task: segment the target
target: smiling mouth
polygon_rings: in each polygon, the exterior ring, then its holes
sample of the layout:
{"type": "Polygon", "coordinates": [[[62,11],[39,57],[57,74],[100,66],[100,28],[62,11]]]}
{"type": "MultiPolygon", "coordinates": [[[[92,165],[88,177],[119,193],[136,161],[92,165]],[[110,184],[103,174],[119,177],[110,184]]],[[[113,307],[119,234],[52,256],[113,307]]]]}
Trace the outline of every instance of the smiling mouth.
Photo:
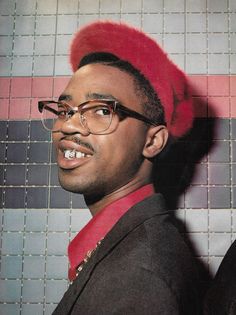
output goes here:
{"type": "Polygon", "coordinates": [[[74,149],[68,149],[64,150],[64,158],[68,160],[78,159],[82,158],[91,157],[92,155],[84,153],[85,152],[81,152],[74,149]]]}

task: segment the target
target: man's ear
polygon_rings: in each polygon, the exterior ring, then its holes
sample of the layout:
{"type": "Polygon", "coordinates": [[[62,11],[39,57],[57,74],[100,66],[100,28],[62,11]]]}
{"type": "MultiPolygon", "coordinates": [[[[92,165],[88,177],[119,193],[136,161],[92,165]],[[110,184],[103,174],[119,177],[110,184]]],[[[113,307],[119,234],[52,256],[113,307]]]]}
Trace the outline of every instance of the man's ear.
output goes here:
{"type": "Polygon", "coordinates": [[[159,154],[165,146],[167,142],[168,138],[168,131],[165,125],[160,125],[158,126],[152,127],[147,131],[147,135],[145,144],[143,149],[143,153],[144,157],[148,158],[152,158],[159,154]]]}

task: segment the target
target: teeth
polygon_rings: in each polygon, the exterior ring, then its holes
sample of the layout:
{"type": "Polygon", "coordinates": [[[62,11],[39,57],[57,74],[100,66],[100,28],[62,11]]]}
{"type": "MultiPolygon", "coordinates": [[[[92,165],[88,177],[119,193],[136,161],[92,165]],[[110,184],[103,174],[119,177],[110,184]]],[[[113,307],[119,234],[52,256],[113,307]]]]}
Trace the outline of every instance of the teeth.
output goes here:
{"type": "Polygon", "coordinates": [[[64,157],[69,160],[76,158],[78,159],[81,158],[87,157],[91,157],[91,155],[88,155],[79,151],[73,150],[68,150],[70,149],[64,151],[64,157]]]}
{"type": "Polygon", "coordinates": [[[70,160],[74,158],[75,158],[76,154],[76,151],[74,150],[65,150],[64,152],[64,156],[65,158],[70,160]]]}

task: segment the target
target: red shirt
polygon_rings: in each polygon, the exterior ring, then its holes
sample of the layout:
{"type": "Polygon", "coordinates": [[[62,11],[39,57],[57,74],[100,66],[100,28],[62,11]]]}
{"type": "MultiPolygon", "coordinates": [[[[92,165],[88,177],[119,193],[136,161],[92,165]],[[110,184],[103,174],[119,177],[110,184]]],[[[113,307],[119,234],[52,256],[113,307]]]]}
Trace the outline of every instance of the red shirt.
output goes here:
{"type": "Polygon", "coordinates": [[[71,281],[75,279],[76,275],[76,269],[83,260],[87,252],[94,249],[99,241],[104,238],[107,234],[117,222],[131,207],[140,202],[144,199],[154,194],[154,188],[152,184],[148,184],[125,196],[115,201],[104,208],[95,215],[88,223],[76,236],[70,243],[68,247],[68,256],[70,264],[69,273],[69,278],[71,281]]]}

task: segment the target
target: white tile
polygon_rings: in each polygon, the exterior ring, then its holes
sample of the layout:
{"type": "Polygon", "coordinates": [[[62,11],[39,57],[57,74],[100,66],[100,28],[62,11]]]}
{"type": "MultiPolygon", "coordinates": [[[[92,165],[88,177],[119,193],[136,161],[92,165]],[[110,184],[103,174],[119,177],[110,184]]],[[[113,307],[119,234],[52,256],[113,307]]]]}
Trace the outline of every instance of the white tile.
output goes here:
{"type": "Polygon", "coordinates": [[[143,0],[143,8],[144,12],[159,12],[163,11],[163,0],[143,0]]]}
{"type": "MultiPolygon", "coordinates": [[[[229,72],[229,57],[228,55],[218,54],[210,54],[208,57],[208,64],[209,74],[228,74],[229,72]]],[[[233,63],[231,61],[231,67],[233,63]]],[[[236,69],[236,66],[235,67],[236,69]]]]}
{"type": "Polygon", "coordinates": [[[55,36],[53,35],[48,35],[44,36],[35,36],[35,55],[50,55],[54,54],[55,48],[55,36]]]}
{"type": "Polygon", "coordinates": [[[77,29],[77,15],[65,15],[63,16],[58,16],[57,21],[57,34],[73,34],[77,29]]]}
{"type": "Polygon", "coordinates": [[[134,27],[141,28],[141,15],[137,14],[128,14],[124,13],[126,14],[121,14],[121,22],[124,22],[129,24],[134,27]]]}
{"type": "Polygon", "coordinates": [[[186,10],[189,12],[205,12],[206,10],[206,0],[197,0],[199,1],[193,0],[190,0],[186,1],[186,10]]]}
{"type": "Polygon", "coordinates": [[[100,2],[100,7],[101,13],[119,13],[121,8],[121,1],[119,0],[112,0],[114,1],[107,0],[103,0],[101,1],[100,2]]]}
{"type": "Polygon", "coordinates": [[[57,8],[57,0],[39,0],[41,1],[37,1],[37,14],[56,14],[57,8]]]}
{"type": "Polygon", "coordinates": [[[204,209],[204,210],[195,209],[193,210],[186,210],[186,222],[187,230],[190,232],[207,232],[208,230],[208,211],[204,209]]]}
{"type": "Polygon", "coordinates": [[[14,56],[13,62],[12,75],[15,76],[31,76],[32,74],[32,68],[33,58],[30,56],[17,57],[19,56],[15,57],[14,56]]]}
{"type": "Polygon", "coordinates": [[[163,15],[159,14],[144,14],[143,17],[143,31],[149,33],[161,33],[163,30],[163,15]]]}
{"type": "Polygon", "coordinates": [[[208,49],[209,53],[228,53],[229,51],[229,45],[228,38],[228,34],[208,34],[208,49]]]}
{"type": "Polygon", "coordinates": [[[188,236],[191,242],[192,247],[193,245],[194,253],[198,256],[207,256],[208,254],[208,234],[206,233],[189,233],[188,236]]]}
{"type": "Polygon", "coordinates": [[[166,34],[164,38],[164,49],[169,53],[184,53],[185,46],[185,42],[184,35],[182,34],[166,34]]]}
{"type": "Polygon", "coordinates": [[[225,209],[225,210],[220,209],[212,210],[212,208],[209,212],[209,228],[211,232],[230,232],[231,230],[231,212],[229,209],[225,209]]]}
{"type": "Polygon", "coordinates": [[[185,15],[180,13],[181,14],[165,14],[164,19],[164,28],[165,32],[172,33],[184,32],[185,28],[185,15]]]}
{"type": "Polygon", "coordinates": [[[209,260],[209,268],[211,272],[212,276],[216,276],[215,275],[223,259],[223,256],[219,257],[210,257],[209,260]]]}
{"type": "Polygon", "coordinates": [[[204,54],[191,54],[186,56],[186,72],[189,74],[206,74],[207,70],[207,62],[206,55],[204,54]]]}
{"type": "Polygon", "coordinates": [[[206,34],[186,34],[186,49],[187,53],[206,53],[207,49],[207,38],[206,34]]]}
{"type": "Polygon", "coordinates": [[[204,13],[200,14],[187,14],[186,17],[186,31],[189,32],[206,32],[206,14],[204,13]]]}
{"type": "Polygon", "coordinates": [[[229,233],[211,233],[209,236],[209,254],[215,256],[224,256],[231,244],[231,234],[229,233]]]}
{"type": "Polygon", "coordinates": [[[227,11],[228,7],[228,1],[226,0],[207,0],[207,6],[209,11],[216,12],[222,12],[227,11]]]}
{"type": "Polygon", "coordinates": [[[14,40],[14,55],[32,55],[33,53],[34,41],[34,37],[32,36],[16,36],[14,40]]]}
{"type": "Polygon", "coordinates": [[[79,12],[82,13],[98,13],[99,11],[99,0],[80,0],[79,3],[79,12]]]}
{"type": "Polygon", "coordinates": [[[182,0],[165,0],[164,3],[164,7],[166,12],[183,12],[184,10],[184,2],[186,1],[182,0]]]}
{"type": "Polygon", "coordinates": [[[72,71],[69,62],[68,56],[56,56],[55,67],[55,75],[71,75],[72,73],[72,71]]]}
{"type": "Polygon", "coordinates": [[[142,1],[140,0],[121,0],[121,12],[132,13],[130,12],[135,13],[139,13],[141,11],[142,5],[142,1]]]}

